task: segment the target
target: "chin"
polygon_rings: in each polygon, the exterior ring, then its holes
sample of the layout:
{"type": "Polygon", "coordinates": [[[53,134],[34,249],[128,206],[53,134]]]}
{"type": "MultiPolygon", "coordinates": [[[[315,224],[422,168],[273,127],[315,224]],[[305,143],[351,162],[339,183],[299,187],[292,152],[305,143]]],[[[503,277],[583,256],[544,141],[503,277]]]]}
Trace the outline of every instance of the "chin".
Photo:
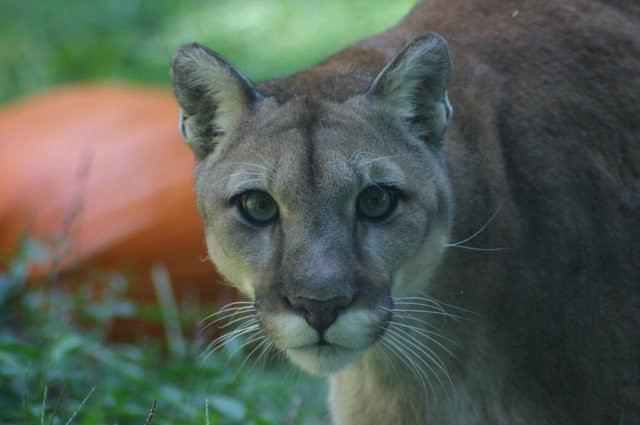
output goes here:
{"type": "Polygon", "coordinates": [[[354,361],[361,352],[357,350],[352,350],[334,345],[311,345],[306,347],[287,349],[286,353],[290,360],[299,367],[311,374],[321,376],[326,376],[336,373],[354,361]]]}

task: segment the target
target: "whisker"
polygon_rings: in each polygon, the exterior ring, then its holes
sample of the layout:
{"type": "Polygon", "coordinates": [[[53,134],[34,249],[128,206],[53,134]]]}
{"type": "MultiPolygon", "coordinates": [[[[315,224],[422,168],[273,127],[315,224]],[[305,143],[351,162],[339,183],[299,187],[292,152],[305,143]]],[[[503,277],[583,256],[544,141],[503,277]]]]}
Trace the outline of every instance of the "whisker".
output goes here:
{"type": "MultiPolygon", "coordinates": [[[[416,365],[414,363],[413,359],[409,358],[409,357],[395,341],[395,338],[389,338],[387,335],[386,339],[381,340],[382,344],[403,364],[417,377],[420,384],[424,393],[428,395],[429,391],[427,383],[428,379],[426,376],[424,371],[416,365]]],[[[431,386],[430,381],[428,386],[431,386]]]]}
{"type": "Polygon", "coordinates": [[[201,328],[198,332],[199,336],[210,327],[222,321],[227,321],[222,325],[218,325],[218,329],[224,329],[233,324],[247,320],[248,320],[255,316],[255,307],[251,306],[239,306],[237,307],[229,308],[225,310],[221,310],[207,317],[199,322],[201,328]],[[210,323],[206,323],[209,319],[210,323]]]}
{"type": "MultiPolygon", "coordinates": [[[[419,297],[415,296],[411,297],[407,297],[397,298],[401,300],[404,299],[421,299],[429,303],[436,303],[439,307],[445,311],[450,310],[455,310],[459,312],[474,315],[479,315],[474,311],[467,309],[448,303],[438,300],[430,296],[420,292],[424,297],[419,297]]],[[[460,318],[467,320],[467,318],[461,317],[460,318]]]]}
{"type": "Polygon", "coordinates": [[[265,345],[265,346],[261,351],[257,358],[254,361],[252,365],[247,372],[248,373],[258,364],[261,358],[264,360],[262,367],[263,370],[265,367],[265,363],[269,352],[275,347],[268,338],[265,337],[265,341],[260,345],[265,345]]]}
{"type": "Polygon", "coordinates": [[[445,336],[440,332],[441,328],[428,321],[414,316],[415,315],[402,314],[394,311],[394,316],[402,320],[404,325],[413,327],[417,330],[419,330],[432,336],[432,337],[436,337],[458,346],[458,343],[451,339],[445,336]],[[417,322],[427,326],[433,330],[427,329],[410,324],[409,321],[417,322]]]}
{"type": "Polygon", "coordinates": [[[441,309],[442,307],[441,305],[442,303],[436,300],[431,297],[425,296],[407,296],[403,297],[398,297],[394,298],[394,301],[412,301],[414,300],[426,303],[432,305],[433,305],[441,309]]]}
{"type": "Polygon", "coordinates": [[[510,248],[506,247],[488,248],[481,248],[468,246],[464,246],[459,244],[445,244],[445,247],[450,248],[456,248],[482,252],[496,252],[509,250],[510,248]]]}
{"type": "MultiPolygon", "coordinates": [[[[244,145],[244,150],[248,151],[259,157],[261,160],[268,164],[271,162],[266,157],[255,150],[246,145],[244,145]]],[[[266,169],[267,169],[267,167],[263,167],[266,169]]]]}
{"type": "Polygon", "coordinates": [[[464,319],[447,312],[443,312],[434,310],[412,309],[408,308],[409,309],[399,309],[395,308],[391,309],[383,308],[387,311],[393,312],[408,313],[421,313],[433,315],[437,316],[448,317],[454,319],[464,319]]]}
{"type": "Polygon", "coordinates": [[[434,330],[423,329],[425,332],[429,332],[440,336],[442,336],[437,332],[442,328],[427,320],[422,319],[412,314],[403,314],[403,310],[392,310],[393,316],[403,320],[405,324],[409,321],[417,322],[424,325],[429,328],[434,330]]]}
{"type": "Polygon", "coordinates": [[[464,244],[472,240],[482,233],[491,223],[496,217],[504,205],[504,201],[501,201],[496,209],[487,221],[481,228],[471,235],[464,239],[456,242],[447,243],[445,246],[449,248],[457,248],[470,250],[474,251],[485,252],[495,252],[508,250],[510,249],[506,247],[488,248],[481,248],[477,247],[465,246],[464,244]]]}
{"type": "MultiPolygon", "coordinates": [[[[394,344],[387,346],[398,349],[400,351],[391,350],[408,368],[412,370],[419,379],[425,393],[429,395],[429,389],[433,392],[434,390],[433,385],[427,374],[419,366],[414,363],[415,359],[420,360],[419,356],[417,356],[415,352],[402,343],[402,339],[394,333],[390,334],[386,332],[385,337],[394,344]],[[411,354],[414,357],[410,357],[411,354]]],[[[427,364],[427,366],[431,371],[431,367],[427,364]]]]}
{"type": "MultiPolygon", "coordinates": [[[[219,329],[224,329],[238,322],[249,320],[255,316],[256,315],[252,312],[247,312],[247,314],[243,316],[235,317],[236,318],[232,317],[237,315],[236,314],[232,315],[231,320],[228,321],[223,324],[218,326],[219,329]]],[[[207,326],[210,326],[215,324],[221,319],[210,322],[207,326]]]]}
{"type": "MultiPolygon", "coordinates": [[[[428,367],[432,374],[437,376],[434,369],[431,366],[424,358],[410,348],[412,347],[416,349],[421,353],[425,355],[427,359],[431,361],[441,367],[443,366],[430,355],[434,354],[432,350],[428,348],[421,343],[414,337],[401,329],[394,329],[392,324],[387,328],[387,332],[389,332],[397,338],[404,342],[406,347],[411,350],[415,357],[428,367]],[[423,351],[422,348],[425,348],[428,352],[423,351]]],[[[438,358],[439,362],[442,360],[438,358]]]]}
{"type": "MultiPolygon", "coordinates": [[[[229,325],[243,320],[249,320],[252,318],[253,314],[250,315],[241,317],[241,318],[232,321],[226,324],[217,327],[221,330],[225,328],[229,325]]],[[[198,336],[202,335],[206,330],[215,325],[217,321],[213,321],[201,327],[198,332],[198,336]]]]}
{"type": "Polygon", "coordinates": [[[262,177],[263,175],[259,173],[253,172],[237,172],[225,176],[215,181],[212,185],[216,185],[224,181],[233,177],[240,176],[253,176],[262,177]]]}
{"type": "Polygon", "coordinates": [[[385,370],[392,368],[396,376],[399,381],[401,380],[400,375],[394,363],[390,359],[385,351],[385,346],[383,341],[378,341],[382,344],[375,344],[373,347],[374,352],[378,358],[380,358],[384,366],[385,370]]]}
{"type": "Polygon", "coordinates": [[[220,310],[214,313],[207,316],[200,321],[199,324],[203,324],[207,321],[215,318],[214,322],[226,319],[238,314],[251,312],[256,309],[252,306],[248,306],[244,307],[238,307],[230,309],[224,310],[220,310]]]}
{"type": "Polygon", "coordinates": [[[248,333],[254,332],[259,330],[259,325],[258,321],[254,319],[254,323],[250,322],[247,325],[234,330],[218,338],[217,338],[208,345],[204,353],[213,353],[221,347],[231,342],[231,341],[248,333]]]}
{"type": "MultiPolygon", "coordinates": [[[[240,351],[245,347],[257,341],[263,340],[267,337],[263,335],[254,335],[246,340],[232,351],[229,356],[226,363],[228,363],[233,356],[240,351]]],[[[239,371],[245,363],[250,355],[253,353],[254,348],[245,358],[240,367],[238,370],[239,371]]]]}
{"type": "Polygon", "coordinates": [[[408,333],[394,330],[393,326],[389,326],[386,331],[395,335],[397,339],[401,339],[404,343],[406,348],[424,365],[428,368],[431,373],[438,381],[443,390],[445,387],[444,383],[440,377],[440,374],[430,365],[432,364],[444,374],[452,388],[454,388],[453,384],[446,369],[445,365],[441,358],[431,349],[422,343],[416,338],[408,333]],[[418,354],[413,350],[418,350],[418,354]],[[419,355],[422,354],[426,359],[419,355]]]}
{"type": "Polygon", "coordinates": [[[269,171],[269,168],[265,166],[253,163],[247,162],[229,162],[225,163],[219,164],[216,166],[219,167],[234,165],[246,165],[262,169],[269,171]]]}
{"type": "Polygon", "coordinates": [[[501,209],[504,203],[502,200],[499,205],[492,215],[490,217],[486,223],[477,231],[470,236],[460,241],[455,242],[451,243],[454,245],[458,245],[463,244],[473,239],[483,232],[495,218],[501,209]]]}
{"type": "Polygon", "coordinates": [[[351,158],[351,162],[355,162],[360,165],[365,166],[373,162],[374,162],[397,157],[407,156],[409,154],[403,153],[390,155],[373,157],[373,158],[367,160],[367,159],[360,160],[360,156],[373,155],[368,152],[358,152],[351,158]]]}
{"type": "Polygon", "coordinates": [[[458,345],[450,339],[440,334],[433,332],[425,330],[421,328],[404,323],[396,322],[392,322],[390,325],[397,326],[411,330],[416,332],[428,339],[430,341],[437,345],[456,360],[459,360],[455,354],[443,344],[441,342],[434,338],[434,335],[438,336],[453,344],[458,345]]]}
{"type": "MultiPolygon", "coordinates": [[[[245,358],[236,372],[235,377],[237,377],[240,372],[243,368],[246,363],[257,350],[261,349],[264,345],[268,343],[266,336],[262,335],[248,342],[246,345],[249,343],[262,340],[261,341],[261,342],[256,345],[245,357],[245,358]]],[[[248,373],[251,369],[250,369],[246,372],[248,373]]]]}
{"type": "Polygon", "coordinates": [[[407,306],[413,306],[426,307],[430,310],[425,310],[425,312],[431,312],[438,313],[442,315],[448,315],[450,314],[441,306],[437,304],[433,303],[426,303],[419,301],[405,301],[394,299],[394,305],[407,306]]]}
{"type": "Polygon", "coordinates": [[[205,317],[201,322],[216,316],[224,314],[230,311],[235,311],[238,309],[247,309],[254,308],[254,303],[246,301],[240,301],[236,302],[233,302],[225,305],[218,310],[211,314],[205,317]]]}

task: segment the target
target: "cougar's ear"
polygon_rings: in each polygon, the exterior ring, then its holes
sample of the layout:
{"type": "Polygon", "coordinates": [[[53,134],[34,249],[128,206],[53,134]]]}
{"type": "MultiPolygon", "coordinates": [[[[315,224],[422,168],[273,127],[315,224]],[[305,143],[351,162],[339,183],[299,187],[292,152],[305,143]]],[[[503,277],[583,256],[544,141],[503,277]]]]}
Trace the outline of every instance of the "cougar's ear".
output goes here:
{"type": "Polygon", "coordinates": [[[174,94],[180,106],[180,129],[184,139],[192,148],[198,161],[208,155],[223,136],[236,129],[241,119],[261,97],[250,80],[231,64],[213,51],[201,45],[195,43],[182,45],[173,58],[171,65],[171,77],[174,94]]]}
{"type": "Polygon", "coordinates": [[[425,142],[437,145],[441,144],[452,114],[452,109],[447,96],[447,87],[453,67],[450,52],[446,41],[440,36],[434,33],[428,33],[407,44],[383,69],[371,84],[368,94],[376,101],[382,102],[386,109],[405,123],[409,132],[425,142]]]}

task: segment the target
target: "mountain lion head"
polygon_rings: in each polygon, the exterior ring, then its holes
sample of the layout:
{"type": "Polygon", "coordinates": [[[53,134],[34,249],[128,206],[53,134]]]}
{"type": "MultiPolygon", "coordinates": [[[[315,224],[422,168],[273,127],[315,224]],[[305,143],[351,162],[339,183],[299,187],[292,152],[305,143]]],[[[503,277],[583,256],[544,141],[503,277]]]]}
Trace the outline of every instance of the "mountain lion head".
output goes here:
{"type": "Polygon", "coordinates": [[[265,333],[271,343],[302,368],[316,374],[335,373],[382,339],[393,320],[395,301],[420,296],[428,289],[431,272],[438,266],[449,239],[451,196],[441,145],[452,113],[446,91],[453,65],[446,41],[432,32],[417,38],[403,48],[378,74],[349,76],[350,70],[339,68],[323,74],[310,83],[305,75],[256,86],[236,68],[208,48],[195,44],[184,45],[175,56],[171,65],[174,93],[181,106],[181,133],[196,155],[196,193],[210,257],[226,280],[253,301],[257,322],[253,325],[265,333]],[[349,84],[340,86],[346,75],[349,84]]]}

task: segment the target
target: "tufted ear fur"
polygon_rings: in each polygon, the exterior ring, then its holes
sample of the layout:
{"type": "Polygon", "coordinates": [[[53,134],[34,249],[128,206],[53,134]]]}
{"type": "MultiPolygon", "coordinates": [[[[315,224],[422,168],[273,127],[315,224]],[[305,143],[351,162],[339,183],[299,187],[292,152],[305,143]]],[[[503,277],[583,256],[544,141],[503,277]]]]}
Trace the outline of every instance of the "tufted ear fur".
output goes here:
{"type": "Polygon", "coordinates": [[[369,95],[382,103],[390,112],[406,123],[408,131],[417,138],[433,145],[440,145],[452,114],[452,109],[447,96],[447,87],[453,67],[450,52],[446,41],[440,36],[434,33],[428,33],[407,44],[385,67],[374,80],[369,89],[369,95]]]}
{"type": "Polygon", "coordinates": [[[234,131],[237,127],[241,118],[261,97],[250,80],[236,68],[212,50],[196,43],[183,45],[174,56],[171,65],[171,77],[174,94],[180,105],[180,129],[184,139],[191,147],[198,161],[213,151],[216,144],[224,134],[234,131]]]}

